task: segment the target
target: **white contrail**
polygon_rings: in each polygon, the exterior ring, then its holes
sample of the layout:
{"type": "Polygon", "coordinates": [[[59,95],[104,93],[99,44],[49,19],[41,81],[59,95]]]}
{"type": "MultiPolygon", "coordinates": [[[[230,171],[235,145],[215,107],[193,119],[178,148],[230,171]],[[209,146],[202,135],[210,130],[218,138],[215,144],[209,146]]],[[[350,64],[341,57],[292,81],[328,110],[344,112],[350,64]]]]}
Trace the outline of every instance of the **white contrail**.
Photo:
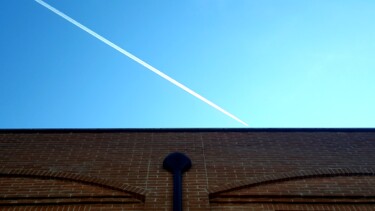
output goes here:
{"type": "Polygon", "coordinates": [[[248,127],[248,124],[241,120],[237,117],[207,99],[195,92],[189,88],[170,77],[137,57],[125,50],[103,37],[85,26],[63,13],[58,10],[50,5],[41,0],[35,0],[35,1],[63,18],[83,30],[90,34],[111,47],[133,60],[138,63],[165,79],[182,89],[216,109],[220,111],[226,115],[239,122],[248,127]]]}

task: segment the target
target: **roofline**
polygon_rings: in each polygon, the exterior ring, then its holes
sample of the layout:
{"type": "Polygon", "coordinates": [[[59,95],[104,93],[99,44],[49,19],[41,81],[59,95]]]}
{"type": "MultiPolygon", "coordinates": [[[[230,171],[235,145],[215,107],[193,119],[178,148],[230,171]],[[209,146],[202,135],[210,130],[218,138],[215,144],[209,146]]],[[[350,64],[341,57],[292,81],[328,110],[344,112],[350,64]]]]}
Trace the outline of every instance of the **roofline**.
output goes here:
{"type": "Polygon", "coordinates": [[[0,129],[0,133],[94,133],[155,133],[178,132],[375,132],[375,128],[32,128],[28,129],[0,129]]]}

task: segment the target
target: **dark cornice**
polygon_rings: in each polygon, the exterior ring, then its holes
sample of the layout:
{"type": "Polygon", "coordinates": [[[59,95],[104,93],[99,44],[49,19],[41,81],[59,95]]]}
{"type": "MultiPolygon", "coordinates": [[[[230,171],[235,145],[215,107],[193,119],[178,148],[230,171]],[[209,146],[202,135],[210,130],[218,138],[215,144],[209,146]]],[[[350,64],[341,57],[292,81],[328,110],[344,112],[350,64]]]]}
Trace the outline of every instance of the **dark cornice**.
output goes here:
{"type": "Polygon", "coordinates": [[[307,132],[311,133],[318,132],[343,132],[347,133],[356,132],[375,132],[375,128],[57,128],[44,128],[42,129],[0,129],[0,133],[11,133],[15,134],[24,133],[156,133],[179,132],[189,132],[187,133],[196,132],[269,132],[273,133],[282,132],[307,132]]]}

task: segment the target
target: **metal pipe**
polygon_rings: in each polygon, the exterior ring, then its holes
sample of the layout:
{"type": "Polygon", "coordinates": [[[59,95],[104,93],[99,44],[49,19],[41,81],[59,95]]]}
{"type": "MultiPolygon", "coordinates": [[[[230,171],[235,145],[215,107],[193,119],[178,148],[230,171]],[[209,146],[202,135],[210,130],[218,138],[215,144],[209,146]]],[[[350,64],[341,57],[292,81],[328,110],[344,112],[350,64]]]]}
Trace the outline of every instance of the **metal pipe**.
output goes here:
{"type": "Polygon", "coordinates": [[[192,165],[191,161],[187,156],[183,154],[178,152],[175,152],[170,154],[164,159],[163,164],[164,169],[168,170],[169,171],[173,174],[173,211],[182,211],[182,174],[186,171],[190,169],[192,165]]]}

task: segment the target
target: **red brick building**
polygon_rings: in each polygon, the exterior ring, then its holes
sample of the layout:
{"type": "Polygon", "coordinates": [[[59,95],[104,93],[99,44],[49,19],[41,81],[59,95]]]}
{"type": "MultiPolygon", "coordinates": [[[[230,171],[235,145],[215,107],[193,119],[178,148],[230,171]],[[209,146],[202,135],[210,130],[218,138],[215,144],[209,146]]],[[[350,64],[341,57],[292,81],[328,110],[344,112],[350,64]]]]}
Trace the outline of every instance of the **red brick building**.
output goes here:
{"type": "Polygon", "coordinates": [[[183,176],[183,207],[185,211],[270,210],[375,210],[375,129],[133,129],[61,130],[0,130],[0,210],[172,210],[172,174],[162,168],[163,160],[169,153],[179,151],[191,158],[192,166],[183,176]]]}

